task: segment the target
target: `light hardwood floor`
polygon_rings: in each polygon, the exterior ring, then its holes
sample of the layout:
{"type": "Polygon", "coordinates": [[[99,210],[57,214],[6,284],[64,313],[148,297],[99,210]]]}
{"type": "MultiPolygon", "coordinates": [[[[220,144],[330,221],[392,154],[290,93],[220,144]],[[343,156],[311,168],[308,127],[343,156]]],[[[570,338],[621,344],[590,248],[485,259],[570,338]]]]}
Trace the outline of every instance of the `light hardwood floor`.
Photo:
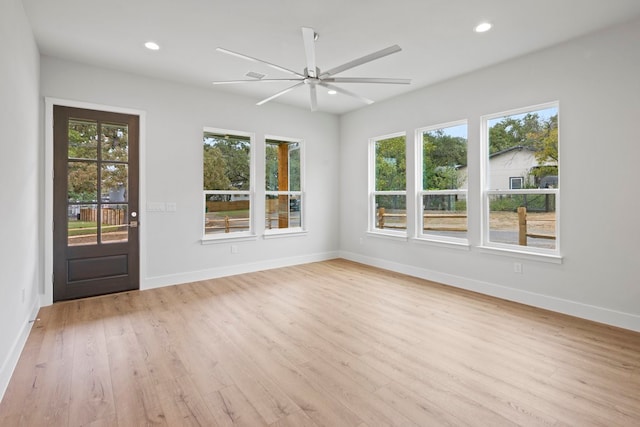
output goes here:
{"type": "Polygon", "coordinates": [[[640,334],[544,311],[345,261],[334,260],[140,292],[132,292],[56,304],[41,310],[0,408],[1,426],[94,426],[181,425],[220,426],[359,426],[398,425],[407,426],[456,425],[500,426],[505,425],[640,426],[640,334]]]}

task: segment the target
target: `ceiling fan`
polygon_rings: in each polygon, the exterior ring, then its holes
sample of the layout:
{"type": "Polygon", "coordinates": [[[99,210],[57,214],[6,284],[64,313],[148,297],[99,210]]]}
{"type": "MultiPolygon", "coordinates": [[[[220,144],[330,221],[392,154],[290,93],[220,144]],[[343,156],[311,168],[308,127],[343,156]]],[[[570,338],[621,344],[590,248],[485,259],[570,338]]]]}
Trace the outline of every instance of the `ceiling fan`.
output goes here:
{"type": "MultiPolygon", "coordinates": [[[[335,85],[332,83],[367,83],[390,84],[410,84],[410,79],[350,77],[333,77],[337,74],[375,60],[402,51],[398,45],[394,45],[346,63],[339,66],[323,72],[316,66],[315,45],[318,35],[312,28],[302,27],[302,33],[306,57],[306,67],[302,73],[297,72],[275,64],[253,57],[219,47],[215,50],[220,52],[254,62],[258,62],[293,76],[289,78],[266,79],[260,78],[248,80],[214,81],[214,85],[226,84],[284,82],[285,81],[296,82],[295,84],[255,104],[262,105],[283,95],[303,85],[308,85],[310,94],[310,106],[312,111],[317,110],[317,100],[316,87],[321,86],[339,93],[353,97],[367,104],[373,103],[374,101],[335,85]]],[[[248,73],[261,77],[265,77],[256,73],[248,73]]]]}

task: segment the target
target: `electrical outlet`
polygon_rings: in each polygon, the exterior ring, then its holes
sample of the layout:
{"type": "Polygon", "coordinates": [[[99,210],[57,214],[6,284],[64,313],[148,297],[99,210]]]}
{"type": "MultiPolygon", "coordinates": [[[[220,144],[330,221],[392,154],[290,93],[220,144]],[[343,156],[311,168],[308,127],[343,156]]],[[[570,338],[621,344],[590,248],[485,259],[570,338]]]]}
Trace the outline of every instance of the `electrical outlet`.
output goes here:
{"type": "Polygon", "coordinates": [[[513,264],[513,269],[514,273],[522,274],[522,264],[518,262],[517,262],[513,264]]]}
{"type": "Polygon", "coordinates": [[[25,303],[25,288],[22,288],[21,293],[22,303],[25,303]]]}
{"type": "Polygon", "coordinates": [[[237,245],[231,245],[231,252],[232,254],[236,254],[238,253],[238,249],[237,245]]]}

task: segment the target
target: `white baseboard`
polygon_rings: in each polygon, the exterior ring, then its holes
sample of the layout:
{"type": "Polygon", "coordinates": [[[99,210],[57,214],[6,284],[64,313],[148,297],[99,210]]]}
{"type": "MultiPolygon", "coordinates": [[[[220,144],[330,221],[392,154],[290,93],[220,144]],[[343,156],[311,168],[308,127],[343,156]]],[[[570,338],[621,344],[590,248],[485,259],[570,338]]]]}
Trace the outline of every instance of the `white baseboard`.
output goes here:
{"type": "Polygon", "coordinates": [[[6,358],[2,363],[0,370],[0,402],[3,398],[19,359],[33,325],[31,320],[36,318],[37,315],[40,308],[39,299],[36,298],[26,319],[23,320],[23,325],[22,329],[14,341],[6,358]]]}
{"type": "Polygon", "coordinates": [[[141,285],[141,290],[149,289],[216,278],[271,269],[322,261],[338,258],[338,252],[321,253],[261,261],[253,263],[243,263],[209,269],[163,276],[151,277],[145,279],[141,285]]]}
{"type": "Polygon", "coordinates": [[[418,267],[389,261],[382,259],[365,256],[353,252],[341,251],[340,257],[352,261],[412,276],[467,290],[556,312],[613,326],[640,332],[640,316],[550,296],[530,292],[459,276],[439,272],[418,267]]]}

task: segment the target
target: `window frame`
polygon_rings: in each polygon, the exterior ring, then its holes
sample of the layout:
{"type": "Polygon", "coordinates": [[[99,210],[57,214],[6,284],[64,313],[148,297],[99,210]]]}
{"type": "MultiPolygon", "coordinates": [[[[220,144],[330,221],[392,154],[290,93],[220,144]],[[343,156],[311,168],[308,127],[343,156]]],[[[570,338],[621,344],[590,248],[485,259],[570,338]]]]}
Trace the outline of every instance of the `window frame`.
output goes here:
{"type": "MultiPolygon", "coordinates": [[[[212,243],[231,240],[256,239],[255,228],[255,178],[256,173],[255,154],[255,149],[256,139],[254,133],[243,131],[211,127],[203,127],[202,138],[206,133],[221,134],[225,134],[249,138],[249,168],[250,172],[249,185],[249,190],[204,190],[204,183],[201,197],[202,203],[202,236],[201,241],[204,243],[212,243]],[[233,195],[248,196],[249,200],[249,230],[215,234],[206,234],[205,226],[206,224],[206,198],[211,195],[233,195]]],[[[204,152],[202,151],[201,163],[202,167],[201,172],[201,177],[204,177],[204,152]]]]}
{"type": "Polygon", "coordinates": [[[377,228],[377,219],[376,196],[405,196],[405,207],[407,204],[407,186],[408,184],[406,175],[408,166],[407,159],[407,133],[402,131],[370,138],[368,143],[369,193],[368,233],[378,236],[383,236],[407,239],[408,235],[409,221],[409,212],[405,209],[407,217],[406,222],[406,227],[404,230],[384,229],[377,228]],[[376,190],[376,142],[397,137],[405,137],[405,190],[376,190]]]}
{"type": "Polygon", "coordinates": [[[270,135],[265,135],[263,159],[265,163],[263,182],[264,182],[264,199],[265,207],[264,211],[265,217],[265,223],[267,215],[266,200],[267,196],[295,196],[299,197],[300,203],[300,227],[293,227],[269,229],[265,224],[264,236],[266,238],[277,236],[301,234],[306,233],[306,219],[305,187],[305,145],[303,139],[270,135]],[[266,175],[267,171],[266,164],[266,154],[267,146],[270,141],[290,143],[295,143],[299,144],[300,168],[300,191],[294,191],[290,190],[282,191],[271,191],[266,189],[266,175]]]}
{"type": "Polygon", "coordinates": [[[480,166],[481,172],[480,176],[481,198],[482,209],[481,214],[481,249],[491,251],[498,251],[504,254],[527,256],[531,256],[537,259],[542,259],[546,258],[554,262],[561,262],[561,244],[560,233],[561,215],[560,178],[559,174],[561,161],[560,156],[560,105],[559,100],[545,103],[513,109],[501,112],[484,115],[480,117],[481,142],[480,147],[481,157],[480,166]],[[558,188],[513,189],[490,189],[490,174],[489,121],[495,119],[535,112],[555,107],[558,117],[558,158],[557,162],[558,178],[558,188]],[[492,196],[529,195],[539,195],[542,194],[550,194],[555,196],[555,248],[551,249],[496,242],[490,240],[490,200],[492,196]]]}
{"type": "Polygon", "coordinates": [[[518,190],[523,188],[524,184],[524,177],[520,176],[516,176],[512,177],[509,177],[509,190],[518,190]],[[519,182],[519,186],[518,188],[514,188],[513,182],[519,182]]]}
{"type": "Polygon", "coordinates": [[[431,131],[464,125],[467,127],[467,170],[469,163],[468,136],[469,132],[468,119],[457,120],[424,127],[416,129],[415,134],[415,139],[416,187],[416,239],[423,241],[469,246],[469,199],[468,195],[469,181],[469,177],[467,173],[467,189],[438,190],[425,190],[423,186],[424,162],[424,150],[423,137],[425,132],[431,131]],[[467,224],[467,233],[466,237],[443,236],[425,232],[423,227],[424,223],[424,197],[429,195],[465,195],[467,202],[466,206],[467,224]]]}

